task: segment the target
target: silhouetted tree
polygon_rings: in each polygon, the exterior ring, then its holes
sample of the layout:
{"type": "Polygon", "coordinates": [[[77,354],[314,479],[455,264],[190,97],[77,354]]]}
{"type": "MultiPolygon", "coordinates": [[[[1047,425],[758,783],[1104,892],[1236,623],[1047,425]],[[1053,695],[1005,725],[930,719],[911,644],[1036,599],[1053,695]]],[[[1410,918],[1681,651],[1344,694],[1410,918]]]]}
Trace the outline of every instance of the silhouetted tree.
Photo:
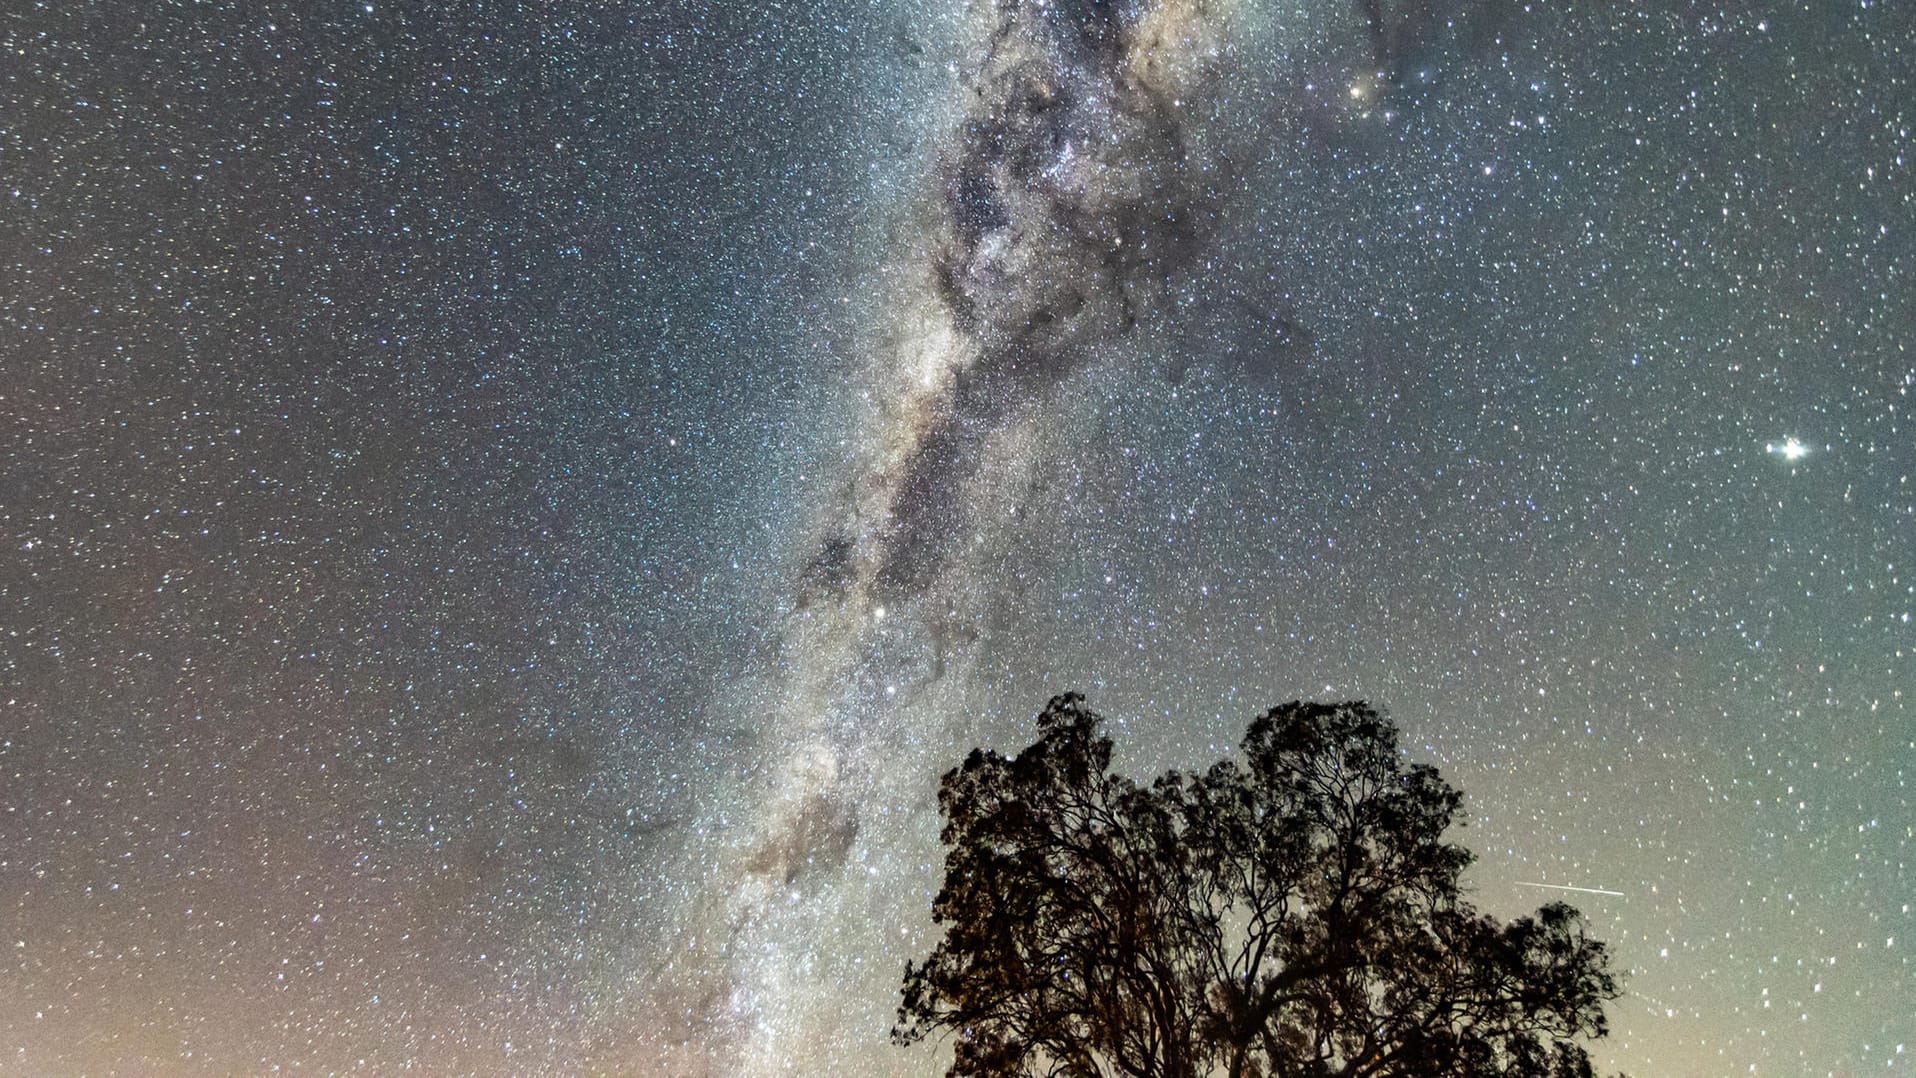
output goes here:
{"type": "Polygon", "coordinates": [[[1593,1072],[1579,1040],[1605,1034],[1604,1004],[1618,995],[1604,945],[1587,937],[1577,911],[1557,903],[1508,924],[1480,914],[1460,898],[1458,878],[1472,855],[1444,839],[1462,799],[1430,766],[1402,764],[1394,726],[1364,702],[1284,704],[1251,723],[1240,755],[1194,777],[1169,771],[1146,788],[1109,772],[1112,744],[1080,695],[1056,696],[1038,718],[1039,740],[1014,758],[977,750],[941,781],[947,875],[932,909],[946,936],[923,965],[907,962],[895,1040],[905,1045],[941,1029],[954,1038],[952,1075],[1303,1076],[1585,1076],[1593,1072]]]}

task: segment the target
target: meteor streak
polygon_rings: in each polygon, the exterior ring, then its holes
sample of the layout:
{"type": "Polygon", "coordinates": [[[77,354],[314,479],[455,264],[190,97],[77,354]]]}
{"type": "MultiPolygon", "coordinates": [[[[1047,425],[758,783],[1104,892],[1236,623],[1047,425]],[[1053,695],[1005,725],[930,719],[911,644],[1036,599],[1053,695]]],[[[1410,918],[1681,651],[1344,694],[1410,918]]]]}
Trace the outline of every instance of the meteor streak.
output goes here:
{"type": "Polygon", "coordinates": [[[1612,890],[1566,885],[1557,885],[1538,882],[1516,881],[1516,886],[1521,886],[1562,891],[1610,896],[1615,897],[1627,897],[1624,892],[1612,890]]]}

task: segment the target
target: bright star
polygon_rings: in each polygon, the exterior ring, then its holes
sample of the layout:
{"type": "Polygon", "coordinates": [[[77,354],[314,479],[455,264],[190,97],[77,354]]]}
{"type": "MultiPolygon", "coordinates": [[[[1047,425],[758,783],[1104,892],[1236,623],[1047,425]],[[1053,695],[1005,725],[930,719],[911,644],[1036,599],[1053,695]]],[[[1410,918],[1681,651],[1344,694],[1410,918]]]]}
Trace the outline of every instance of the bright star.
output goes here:
{"type": "Polygon", "coordinates": [[[1810,448],[1794,437],[1790,437],[1781,443],[1772,443],[1765,447],[1769,452],[1780,455],[1785,459],[1791,461],[1799,460],[1810,452],[1810,448]]]}

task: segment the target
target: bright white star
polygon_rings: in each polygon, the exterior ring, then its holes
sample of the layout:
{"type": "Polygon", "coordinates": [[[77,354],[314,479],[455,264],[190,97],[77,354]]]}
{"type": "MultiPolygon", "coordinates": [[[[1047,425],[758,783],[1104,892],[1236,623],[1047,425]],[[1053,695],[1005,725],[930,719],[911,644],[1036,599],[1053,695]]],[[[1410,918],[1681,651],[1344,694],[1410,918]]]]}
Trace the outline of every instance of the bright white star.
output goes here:
{"type": "Polygon", "coordinates": [[[1810,453],[1810,448],[1792,436],[1781,443],[1772,443],[1765,447],[1773,454],[1779,455],[1789,461],[1796,461],[1810,453]]]}

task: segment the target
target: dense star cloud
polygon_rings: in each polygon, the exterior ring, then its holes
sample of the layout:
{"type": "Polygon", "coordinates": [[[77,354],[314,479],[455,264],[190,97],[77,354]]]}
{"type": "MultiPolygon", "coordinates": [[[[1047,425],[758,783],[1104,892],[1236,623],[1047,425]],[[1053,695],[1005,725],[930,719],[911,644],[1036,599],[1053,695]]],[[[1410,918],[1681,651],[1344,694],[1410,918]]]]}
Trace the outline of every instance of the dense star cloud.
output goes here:
{"type": "Polygon", "coordinates": [[[1411,751],[1465,791],[1476,904],[1506,916],[1569,893],[1630,972],[1600,1059],[1637,1074],[1897,1072],[1910,1066],[1916,565],[1912,23],[1896,5],[1617,6],[1211,0],[823,4],[803,11],[675,1],[459,10],[408,4],[23,8],[0,17],[0,538],[0,1073],[254,1073],[275,1067],[698,1074],[939,1072],[939,1055],[886,1044],[902,962],[931,950],[938,775],[976,744],[1015,750],[1046,697],[1076,688],[1112,719],[1121,770],[1140,775],[1217,758],[1257,711],[1288,698],[1367,698],[1391,710],[1411,751]]]}
{"type": "MultiPolygon", "coordinates": [[[[1218,196],[1211,166],[1193,151],[1181,96],[1205,93],[1205,79],[1176,71],[1197,14],[1139,7],[1005,3],[989,10],[980,45],[985,59],[959,83],[966,108],[892,257],[912,294],[909,316],[877,350],[874,373],[883,397],[868,436],[873,449],[853,459],[824,538],[800,577],[799,616],[853,621],[795,657],[799,678],[841,685],[845,668],[873,646],[866,625],[951,580],[956,554],[973,532],[967,487],[978,479],[995,437],[1043,407],[1073,370],[1165,305],[1171,273],[1189,259],[1196,239],[1194,222],[1218,196]]],[[[936,656],[924,673],[942,677],[957,612],[948,597],[933,615],[936,656]]],[[[774,839],[761,865],[776,869],[811,846],[774,839]]],[[[792,827],[812,833],[819,812],[845,814],[808,800],[792,827]]],[[[836,836],[852,825],[847,821],[818,835],[836,836]]],[[[832,706],[810,693],[804,707],[832,706]]]]}
{"type": "MultiPolygon", "coordinates": [[[[872,794],[901,730],[936,732],[938,708],[897,709],[948,677],[982,634],[976,623],[984,573],[964,561],[965,550],[994,533],[984,490],[1003,485],[1033,441],[1020,427],[1041,420],[1072,373],[1165,309],[1175,273],[1193,256],[1199,219],[1214,210],[1222,175],[1187,116],[1220,78],[1216,18],[1201,4],[1138,5],[1014,3],[978,6],[970,32],[979,60],[957,82],[963,109],[887,253],[903,310],[868,347],[877,405],[844,469],[842,494],[826,504],[819,546],[800,574],[781,668],[764,681],[776,717],[763,732],[761,837],[741,866],[723,933],[735,956],[718,988],[749,1021],[724,1037],[752,1042],[745,1055],[699,1065],[759,1069],[785,1063],[784,1036],[762,1034],[762,1013],[794,979],[792,945],[812,932],[780,917],[794,885],[813,911],[845,901],[822,882],[843,871],[859,836],[861,816],[886,801],[872,794]]],[[[689,939],[714,933],[702,924],[689,939]]]]}

